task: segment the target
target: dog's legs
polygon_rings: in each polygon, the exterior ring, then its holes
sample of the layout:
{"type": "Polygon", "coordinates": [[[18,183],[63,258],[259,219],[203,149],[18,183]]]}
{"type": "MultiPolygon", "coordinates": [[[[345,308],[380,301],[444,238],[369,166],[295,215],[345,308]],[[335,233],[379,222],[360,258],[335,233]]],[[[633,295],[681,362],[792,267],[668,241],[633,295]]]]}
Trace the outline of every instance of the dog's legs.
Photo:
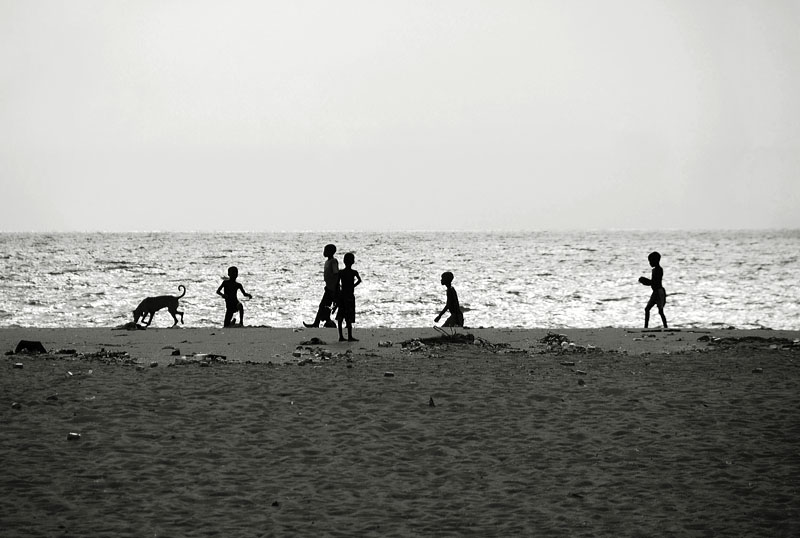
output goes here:
{"type": "Polygon", "coordinates": [[[176,326],[178,324],[178,320],[176,316],[176,314],[179,312],[175,309],[168,309],[169,313],[172,315],[174,322],[173,326],[172,327],[176,326]]]}
{"type": "Polygon", "coordinates": [[[184,322],[183,318],[184,312],[182,311],[176,311],[177,314],[180,315],[180,321],[182,325],[184,322]]]}
{"type": "Polygon", "coordinates": [[[152,321],[154,314],[154,312],[146,312],[145,315],[146,317],[148,313],[149,314],[149,318],[147,322],[148,323],[144,323],[144,316],[142,319],[143,322],[146,327],[150,327],[149,326],[152,321]]]}

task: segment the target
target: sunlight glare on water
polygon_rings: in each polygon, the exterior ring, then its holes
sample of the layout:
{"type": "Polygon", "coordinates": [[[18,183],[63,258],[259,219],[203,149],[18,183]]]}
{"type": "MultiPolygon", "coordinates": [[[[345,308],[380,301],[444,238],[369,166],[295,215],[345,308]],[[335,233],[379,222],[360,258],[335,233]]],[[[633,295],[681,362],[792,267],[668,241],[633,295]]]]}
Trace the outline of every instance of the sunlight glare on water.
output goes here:
{"type": "MultiPolygon", "coordinates": [[[[184,283],[188,292],[181,302],[187,327],[221,326],[225,303],[215,293],[230,264],[239,267],[239,280],[254,298],[245,303],[247,324],[291,328],[312,320],[322,293],[323,246],[329,242],[337,244],[339,261],[348,250],[354,252],[363,284],[356,289],[357,324],[362,327],[429,327],[446,300],[439,274],[452,270],[467,326],[548,328],[573,327],[640,327],[650,290],[636,280],[651,273],[646,254],[660,250],[668,299],[666,313],[671,326],[800,329],[800,289],[797,285],[800,238],[799,231],[689,232],[611,232],[465,233],[246,233],[0,234],[0,265],[5,276],[0,284],[0,327],[19,326],[56,327],[109,327],[132,321],[131,312],[145,296],[179,294],[177,286],[184,283]]],[[[164,310],[155,316],[154,327],[171,326],[171,317],[164,310]]]]}

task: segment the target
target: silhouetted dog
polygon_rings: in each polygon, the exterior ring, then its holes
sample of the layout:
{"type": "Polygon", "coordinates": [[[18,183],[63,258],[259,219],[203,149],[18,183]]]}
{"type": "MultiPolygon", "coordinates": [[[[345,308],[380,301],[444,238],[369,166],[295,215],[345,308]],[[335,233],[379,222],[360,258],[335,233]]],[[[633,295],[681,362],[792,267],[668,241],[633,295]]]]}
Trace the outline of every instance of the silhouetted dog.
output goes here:
{"type": "Polygon", "coordinates": [[[173,296],[169,295],[145,298],[137,307],[133,312],[134,323],[138,324],[140,317],[145,326],[149,326],[152,321],[154,315],[159,309],[167,308],[174,320],[173,328],[178,322],[176,314],[180,315],[180,322],[183,323],[183,316],[184,312],[177,310],[179,299],[185,295],[186,289],[184,285],[179,285],[178,289],[183,291],[180,296],[173,296]],[[144,323],[147,314],[150,315],[148,322],[144,323]]]}

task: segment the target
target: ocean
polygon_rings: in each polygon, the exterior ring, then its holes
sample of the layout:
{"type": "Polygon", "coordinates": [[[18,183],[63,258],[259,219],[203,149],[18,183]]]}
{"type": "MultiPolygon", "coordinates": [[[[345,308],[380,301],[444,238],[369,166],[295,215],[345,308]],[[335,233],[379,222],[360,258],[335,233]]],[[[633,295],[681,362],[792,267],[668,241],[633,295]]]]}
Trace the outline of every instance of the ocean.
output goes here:
{"type": "MultiPolygon", "coordinates": [[[[637,281],[640,276],[651,276],[647,253],[659,250],[668,297],[665,312],[671,328],[765,328],[800,330],[800,293],[798,264],[800,230],[753,231],[639,232],[634,231],[487,233],[376,233],[370,232],[226,233],[0,233],[0,327],[112,327],[132,321],[131,312],[145,296],[177,294],[180,283],[188,289],[181,303],[186,327],[220,327],[225,303],[215,292],[231,264],[239,267],[239,280],[254,299],[244,302],[246,326],[299,327],[303,320],[312,321],[323,290],[323,248],[326,243],[336,243],[341,267],[344,253],[353,252],[363,284],[356,288],[357,314],[356,327],[429,327],[445,302],[445,289],[440,283],[440,273],[451,270],[468,327],[553,328],[641,327],[650,289],[637,281]]],[[[164,310],[156,314],[152,327],[171,327],[173,318],[164,310]]],[[[655,308],[651,315],[651,327],[661,326],[655,308]]]]}

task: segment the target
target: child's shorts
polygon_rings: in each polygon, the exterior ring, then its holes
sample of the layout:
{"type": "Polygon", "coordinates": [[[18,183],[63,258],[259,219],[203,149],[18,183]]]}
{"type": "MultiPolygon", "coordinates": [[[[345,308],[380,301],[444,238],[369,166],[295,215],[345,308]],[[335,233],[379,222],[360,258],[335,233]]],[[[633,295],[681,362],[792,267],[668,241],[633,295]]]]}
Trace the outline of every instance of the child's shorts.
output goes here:
{"type": "Polygon", "coordinates": [[[340,295],[338,305],[337,303],[338,309],[336,316],[337,321],[340,320],[351,323],[355,323],[356,312],[355,305],[355,297],[345,297],[340,295]]]}
{"type": "Polygon", "coordinates": [[[658,306],[659,309],[663,309],[665,305],[666,301],[666,292],[663,287],[656,290],[654,290],[647,304],[646,309],[650,309],[654,306],[658,306]]]}
{"type": "Polygon", "coordinates": [[[443,324],[442,327],[463,327],[464,325],[463,313],[460,312],[452,314],[443,324]]]}

